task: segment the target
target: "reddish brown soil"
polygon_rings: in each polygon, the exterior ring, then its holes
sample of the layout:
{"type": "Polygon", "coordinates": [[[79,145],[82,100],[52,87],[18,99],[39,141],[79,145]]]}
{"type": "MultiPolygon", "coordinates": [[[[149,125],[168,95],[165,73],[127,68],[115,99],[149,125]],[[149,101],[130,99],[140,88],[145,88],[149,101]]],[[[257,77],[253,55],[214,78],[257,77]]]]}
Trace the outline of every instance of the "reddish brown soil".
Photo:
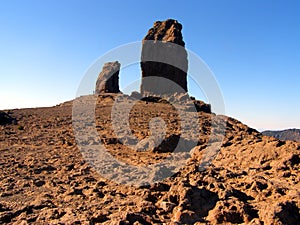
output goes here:
{"type": "MultiPolygon", "coordinates": [[[[258,132],[231,118],[200,112],[198,113],[201,129],[197,137],[187,133],[182,134],[185,138],[198,138],[200,143],[192,150],[192,155],[187,164],[172,176],[160,182],[140,187],[130,186],[109,180],[99,174],[85,161],[75,141],[72,123],[72,101],[54,107],[12,110],[8,114],[17,121],[0,126],[0,224],[149,224],[262,224],[266,225],[277,224],[299,224],[300,218],[299,210],[300,206],[300,144],[292,141],[280,141],[274,138],[263,136],[258,132]],[[208,141],[212,134],[222,128],[222,120],[226,126],[226,134],[220,151],[204,171],[199,171],[199,165],[205,154],[205,149],[210,148],[208,141]],[[211,123],[214,119],[221,122],[211,127],[211,123]]],[[[169,150],[162,149],[139,152],[129,148],[118,142],[110,124],[110,112],[115,96],[100,96],[96,110],[96,124],[99,135],[110,153],[121,161],[137,166],[154,164],[163,160],[171,154],[169,150]]],[[[166,137],[181,134],[180,124],[176,110],[169,104],[161,102],[147,102],[141,101],[133,107],[130,116],[130,127],[136,137],[140,140],[150,136],[148,123],[151,118],[159,116],[165,120],[167,128],[166,137]]]]}

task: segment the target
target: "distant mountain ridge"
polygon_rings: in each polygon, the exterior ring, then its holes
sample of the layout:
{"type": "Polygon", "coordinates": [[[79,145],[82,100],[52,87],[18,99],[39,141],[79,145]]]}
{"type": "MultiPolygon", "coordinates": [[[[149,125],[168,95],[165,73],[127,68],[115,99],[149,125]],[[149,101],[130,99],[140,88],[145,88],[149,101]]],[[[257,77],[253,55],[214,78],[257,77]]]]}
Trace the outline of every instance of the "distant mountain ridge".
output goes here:
{"type": "Polygon", "coordinates": [[[290,140],[300,142],[300,129],[295,129],[295,128],[293,129],[289,129],[278,131],[272,131],[266,130],[268,131],[263,131],[262,134],[266,136],[271,136],[281,140],[290,140]]]}

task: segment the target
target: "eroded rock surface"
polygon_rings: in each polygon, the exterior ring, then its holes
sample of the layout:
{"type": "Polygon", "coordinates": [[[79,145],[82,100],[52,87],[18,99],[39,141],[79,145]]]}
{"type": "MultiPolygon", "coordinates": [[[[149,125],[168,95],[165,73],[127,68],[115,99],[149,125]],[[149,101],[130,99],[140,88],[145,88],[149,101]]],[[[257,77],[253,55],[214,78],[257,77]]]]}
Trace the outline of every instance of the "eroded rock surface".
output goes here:
{"type": "Polygon", "coordinates": [[[113,62],[109,62],[105,63],[97,79],[96,84],[95,92],[96,94],[107,93],[118,93],[120,92],[119,87],[119,79],[120,63],[117,61],[113,62]]]}
{"type": "Polygon", "coordinates": [[[177,21],[169,18],[168,20],[155,22],[152,28],[148,32],[143,41],[141,61],[142,78],[150,77],[150,79],[142,79],[141,92],[144,95],[156,94],[158,95],[165,94],[172,94],[176,92],[187,92],[187,67],[188,69],[187,53],[184,47],[185,45],[183,40],[181,31],[183,26],[177,21]],[[164,78],[170,81],[169,83],[156,78],[157,77],[164,78]]]}
{"type": "MultiPolygon", "coordinates": [[[[85,161],[75,141],[72,123],[72,102],[67,102],[54,107],[11,110],[10,116],[17,119],[18,124],[10,124],[0,125],[0,224],[7,224],[164,224],[262,224],[267,225],[276,224],[293,225],[298,223],[300,216],[300,143],[289,141],[280,141],[274,138],[267,137],[234,119],[203,112],[197,112],[201,129],[197,137],[199,141],[186,164],[176,173],[162,181],[145,186],[136,187],[119,184],[100,175],[85,161]],[[226,132],[220,151],[204,171],[199,171],[199,165],[208,147],[213,145],[217,135],[225,126],[226,132]],[[24,129],[17,129],[20,125],[24,129]],[[212,120],[217,122],[212,125],[212,120]]],[[[96,127],[100,138],[111,155],[118,159],[131,165],[140,166],[154,164],[162,161],[170,155],[172,149],[163,150],[168,146],[161,145],[159,151],[138,151],[130,148],[130,140],[122,144],[111,127],[111,110],[118,94],[102,94],[98,96],[96,110],[96,127]]],[[[163,102],[152,102],[140,101],[135,104],[130,113],[129,122],[131,129],[139,141],[150,136],[149,122],[153,118],[161,117],[166,123],[166,141],[181,135],[180,120],[178,113],[171,104],[163,102]]],[[[195,138],[195,134],[187,132],[182,135],[188,140],[195,138]]],[[[91,147],[95,146],[96,140],[89,138],[85,144],[91,147]]],[[[132,102],[131,98],[124,96],[124,100],[132,102]]],[[[186,120],[192,115],[187,110],[186,120]]],[[[92,130],[91,124],[85,125],[92,130]]]]}

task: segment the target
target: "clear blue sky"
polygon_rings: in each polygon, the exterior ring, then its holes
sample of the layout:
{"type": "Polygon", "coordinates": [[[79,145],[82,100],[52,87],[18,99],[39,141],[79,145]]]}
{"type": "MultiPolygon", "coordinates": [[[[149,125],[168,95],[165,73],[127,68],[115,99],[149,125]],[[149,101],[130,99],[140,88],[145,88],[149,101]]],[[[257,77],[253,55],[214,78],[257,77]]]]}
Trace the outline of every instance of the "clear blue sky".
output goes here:
{"type": "MultiPolygon", "coordinates": [[[[157,0],[147,1],[84,1],[28,0],[24,1],[0,0],[0,64],[1,90],[0,109],[45,106],[50,106],[74,98],[79,84],[86,70],[96,59],[111,49],[127,43],[141,40],[156,20],[176,19],[183,24],[183,35],[187,48],[199,55],[213,71],[224,96],[227,115],[234,117],[257,129],[267,129],[300,128],[300,90],[300,1],[268,1],[240,1],[223,0],[213,1],[161,1],[157,0]]],[[[134,74],[127,80],[121,79],[121,88],[139,76],[134,74]]],[[[190,87],[191,94],[197,97],[202,95],[190,87]]]]}

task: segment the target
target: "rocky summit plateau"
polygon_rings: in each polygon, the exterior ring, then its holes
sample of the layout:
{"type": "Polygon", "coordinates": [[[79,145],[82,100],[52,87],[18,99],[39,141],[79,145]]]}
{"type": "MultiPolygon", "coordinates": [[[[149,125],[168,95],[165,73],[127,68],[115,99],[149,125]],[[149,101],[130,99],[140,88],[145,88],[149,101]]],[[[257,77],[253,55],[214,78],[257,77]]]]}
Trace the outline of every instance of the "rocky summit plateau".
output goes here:
{"type": "MultiPolygon", "coordinates": [[[[300,142],[286,141],[266,136],[252,128],[233,118],[211,112],[210,105],[189,96],[187,92],[174,92],[173,88],[159,96],[160,89],[151,89],[152,85],[141,86],[140,92],[134,92],[129,96],[120,92],[118,84],[120,64],[112,62],[103,66],[103,71],[99,71],[94,95],[82,96],[70,101],[51,107],[4,110],[0,112],[0,224],[96,224],[141,225],[162,224],[179,225],[183,224],[212,225],[218,224],[285,225],[297,225],[300,220],[300,142]],[[138,175],[130,170],[117,168],[109,177],[98,172],[96,163],[87,159],[99,145],[99,139],[109,154],[122,163],[138,168],[154,165],[153,177],[144,177],[152,182],[129,185],[126,179],[138,175]],[[179,169],[175,170],[177,163],[162,165],[176,152],[181,156],[188,156],[184,164],[179,169]],[[74,105],[79,105],[82,110],[81,118],[87,118],[81,129],[75,126],[79,119],[74,114],[74,105]],[[94,110],[92,117],[85,114],[84,108],[92,105],[94,110]],[[152,138],[156,135],[164,138],[157,143],[152,138]],[[162,167],[168,167],[167,174],[160,174],[162,167]],[[126,133],[125,126],[129,129],[131,135],[126,133]],[[199,123],[187,123],[196,119],[199,123]],[[116,102],[121,106],[116,111],[116,102]],[[86,151],[82,151],[82,146],[87,147],[86,151]],[[78,134],[85,139],[78,139],[78,134]],[[128,135],[119,136],[122,132],[128,135]],[[161,127],[166,128],[160,133],[161,127]],[[180,145],[178,140],[184,140],[180,145]],[[194,147],[188,144],[194,142],[194,147]],[[118,127],[113,123],[117,121],[118,127]]],[[[174,19],[161,22],[156,22],[153,29],[148,32],[147,37],[184,45],[181,33],[182,26],[174,19]]],[[[186,75],[184,71],[179,71],[180,77],[172,80],[187,91],[185,84],[186,75]]],[[[162,65],[159,70],[168,72],[158,75],[171,80],[173,68],[162,65]]],[[[142,77],[146,74],[151,74],[159,69],[149,69],[141,64],[142,77]]],[[[108,160],[103,165],[108,168],[112,166],[108,160]]]]}

